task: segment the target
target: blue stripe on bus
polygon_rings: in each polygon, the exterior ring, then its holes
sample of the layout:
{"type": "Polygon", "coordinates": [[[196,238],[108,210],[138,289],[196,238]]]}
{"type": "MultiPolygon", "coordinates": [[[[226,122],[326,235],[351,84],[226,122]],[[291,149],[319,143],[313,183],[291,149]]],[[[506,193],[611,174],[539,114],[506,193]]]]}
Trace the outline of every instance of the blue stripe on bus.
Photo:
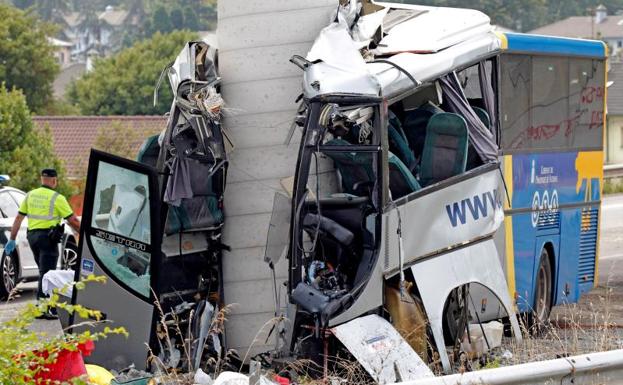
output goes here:
{"type": "Polygon", "coordinates": [[[505,33],[508,41],[508,51],[515,51],[567,55],[594,57],[606,57],[606,52],[605,44],[600,41],[567,38],[537,35],[505,33]]]}

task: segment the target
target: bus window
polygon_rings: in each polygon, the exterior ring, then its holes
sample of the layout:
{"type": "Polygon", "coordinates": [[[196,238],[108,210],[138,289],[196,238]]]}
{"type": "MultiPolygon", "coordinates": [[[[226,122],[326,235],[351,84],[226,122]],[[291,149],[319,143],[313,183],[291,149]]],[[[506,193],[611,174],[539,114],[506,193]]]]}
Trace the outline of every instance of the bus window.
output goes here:
{"type": "Polygon", "coordinates": [[[501,61],[501,83],[500,87],[501,95],[501,116],[500,114],[502,136],[501,141],[501,145],[503,149],[515,149],[523,147],[528,147],[531,139],[524,134],[526,128],[530,127],[530,97],[531,75],[531,59],[529,56],[517,55],[504,55],[501,61]]]}
{"type": "Polygon", "coordinates": [[[605,90],[603,86],[604,82],[604,63],[596,60],[588,59],[570,59],[569,84],[570,93],[569,98],[569,112],[571,123],[569,127],[573,129],[569,133],[569,144],[575,148],[602,148],[602,132],[605,90]]]}
{"type": "Polygon", "coordinates": [[[500,102],[501,107],[502,149],[505,153],[517,151],[578,149],[600,149],[602,145],[602,133],[604,106],[604,62],[591,59],[517,55],[502,55],[501,66],[501,89],[500,102]]]}
{"type": "Polygon", "coordinates": [[[565,148],[567,143],[566,129],[569,125],[568,116],[568,59],[564,58],[542,57],[535,56],[532,60],[532,101],[531,124],[527,132],[532,142],[532,148],[565,148]]]}

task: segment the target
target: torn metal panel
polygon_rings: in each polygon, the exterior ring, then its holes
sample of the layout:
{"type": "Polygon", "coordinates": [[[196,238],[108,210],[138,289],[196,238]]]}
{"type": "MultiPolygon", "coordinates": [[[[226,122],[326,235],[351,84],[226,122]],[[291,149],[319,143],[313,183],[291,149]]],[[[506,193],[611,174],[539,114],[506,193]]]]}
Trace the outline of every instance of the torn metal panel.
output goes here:
{"type": "Polygon", "coordinates": [[[412,5],[383,3],[390,11],[389,17],[394,12],[403,12],[408,11],[417,12],[416,15],[398,23],[393,23],[390,28],[383,30],[386,34],[374,50],[375,55],[385,56],[402,52],[426,52],[433,53],[474,38],[492,31],[489,17],[480,11],[469,9],[438,7],[428,7],[412,5]]]}
{"type": "MultiPolygon", "coordinates": [[[[399,70],[388,64],[370,62],[366,64],[366,72],[338,69],[321,62],[310,66],[306,69],[303,79],[303,90],[306,98],[311,98],[322,94],[341,93],[346,93],[370,95],[382,95],[390,99],[400,96],[414,89],[412,80],[399,70]]],[[[387,59],[409,72],[418,82],[423,83],[433,80],[457,67],[470,64],[501,49],[501,43],[498,37],[492,32],[448,48],[437,53],[432,54],[400,53],[392,56],[387,59]]],[[[330,50],[348,49],[343,46],[333,46],[325,49],[330,50]]]]}
{"type": "Polygon", "coordinates": [[[438,351],[445,371],[450,372],[450,363],[445,346],[443,332],[443,310],[446,299],[454,288],[471,283],[478,283],[487,287],[499,299],[509,316],[513,332],[517,340],[521,342],[522,336],[517,319],[514,315],[513,303],[510,297],[498,253],[492,239],[473,244],[430,259],[419,262],[410,268],[417,283],[420,294],[425,307],[438,351]]]}
{"type": "Polygon", "coordinates": [[[371,376],[376,381],[381,385],[393,383],[434,377],[433,373],[412,348],[392,326],[389,322],[376,315],[368,315],[333,328],[333,333],[355,357],[371,376]]]}
{"type": "Polygon", "coordinates": [[[308,98],[314,95],[337,91],[330,90],[342,90],[347,93],[368,94],[378,94],[379,86],[373,77],[369,74],[366,63],[360,53],[359,48],[351,38],[348,27],[344,24],[338,23],[332,23],[321,31],[307,56],[307,60],[318,63],[308,66],[304,74],[303,85],[304,94],[308,98]]]}
{"type": "Polygon", "coordinates": [[[475,10],[382,3],[377,3],[384,8],[357,18],[351,17],[359,1],[353,0],[338,10],[337,22],[333,22],[320,33],[307,57],[311,63],[305,69],[303,87],[305,98],[311,98],[318,95],[334,93],[347,93],[384,96],[390,98],[401,94],[413,88],[413,78],[421,83],[435,78],[465,64],[471,63],[484,56],[500,50],[501,42],[490,26],[488,16],[475,10]],[[374,63],[375,57],[381,57],[399,66],[401,70],[390,64],[374,63]]]}

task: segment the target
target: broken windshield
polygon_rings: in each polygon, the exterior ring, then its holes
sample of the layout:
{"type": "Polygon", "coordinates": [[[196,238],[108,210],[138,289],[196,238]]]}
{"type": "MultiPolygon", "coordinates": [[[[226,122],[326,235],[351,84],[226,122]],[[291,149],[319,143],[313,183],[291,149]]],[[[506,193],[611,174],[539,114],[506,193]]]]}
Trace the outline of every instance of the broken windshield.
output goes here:
{"type": "Polygon", "coordinates": [[[291,202],[290,198],[280,193],[275,193],[273,205],[273,209],[269,226],[265,256],[264,261],[272,266],[276,265],[281,258],[286,253],[289,239],[289,229],[291,214],[291,202]]]}
{"type": "MultiPolygon", "coordinates": [[[[296,204],[293,239],[293,252],[291,284],[293,289],[292,300],[312,313],[324,312],[326,306],[333,301],[341,301],[367,278],[367,270],[359,266],[370,266],[369,260],[374,257],[376,248],[376,223],[374,219],[377,212],[380,180],[379,166],[381,153],[380,136],[376,129],[380,120],[378,104],[357,104],[349,103],[312,103],[304,140],[299,172],[294,193],[296,204]]],[[[336,312],[336,308],[327,312],[336,312]]]]}

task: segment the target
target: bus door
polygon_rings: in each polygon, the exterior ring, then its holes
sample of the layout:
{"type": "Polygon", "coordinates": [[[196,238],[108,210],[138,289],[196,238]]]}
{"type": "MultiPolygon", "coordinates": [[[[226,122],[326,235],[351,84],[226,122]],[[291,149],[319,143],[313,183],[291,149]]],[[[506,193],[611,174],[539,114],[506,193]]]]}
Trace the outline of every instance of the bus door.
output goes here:
{"type": "MultiPolygon", "coordinates": [[[[82,290],[74,290],[72,302],[102,312],[103,321],[95,327],[99,330],[105,326],[114,327],[125,327],[130,337],[114,335],[96,342],[95,350],[89,361],[107,368],[118,370],[134,364],[137,369],[145,369],[154,320],[154,300],[152,288],[156,280],[154,267],[160,265],[159,198],[157,184],[157,174],[153,168],[105,153],[93,150],[90,155],[80,239],[81,257],[75,280],[88,275],[104,276],[108,279],[105,284],[90,283],[82,290]]],[[[85,320],[74,314],[70,320],[70,325],[78,325],[85,320]]]]}

